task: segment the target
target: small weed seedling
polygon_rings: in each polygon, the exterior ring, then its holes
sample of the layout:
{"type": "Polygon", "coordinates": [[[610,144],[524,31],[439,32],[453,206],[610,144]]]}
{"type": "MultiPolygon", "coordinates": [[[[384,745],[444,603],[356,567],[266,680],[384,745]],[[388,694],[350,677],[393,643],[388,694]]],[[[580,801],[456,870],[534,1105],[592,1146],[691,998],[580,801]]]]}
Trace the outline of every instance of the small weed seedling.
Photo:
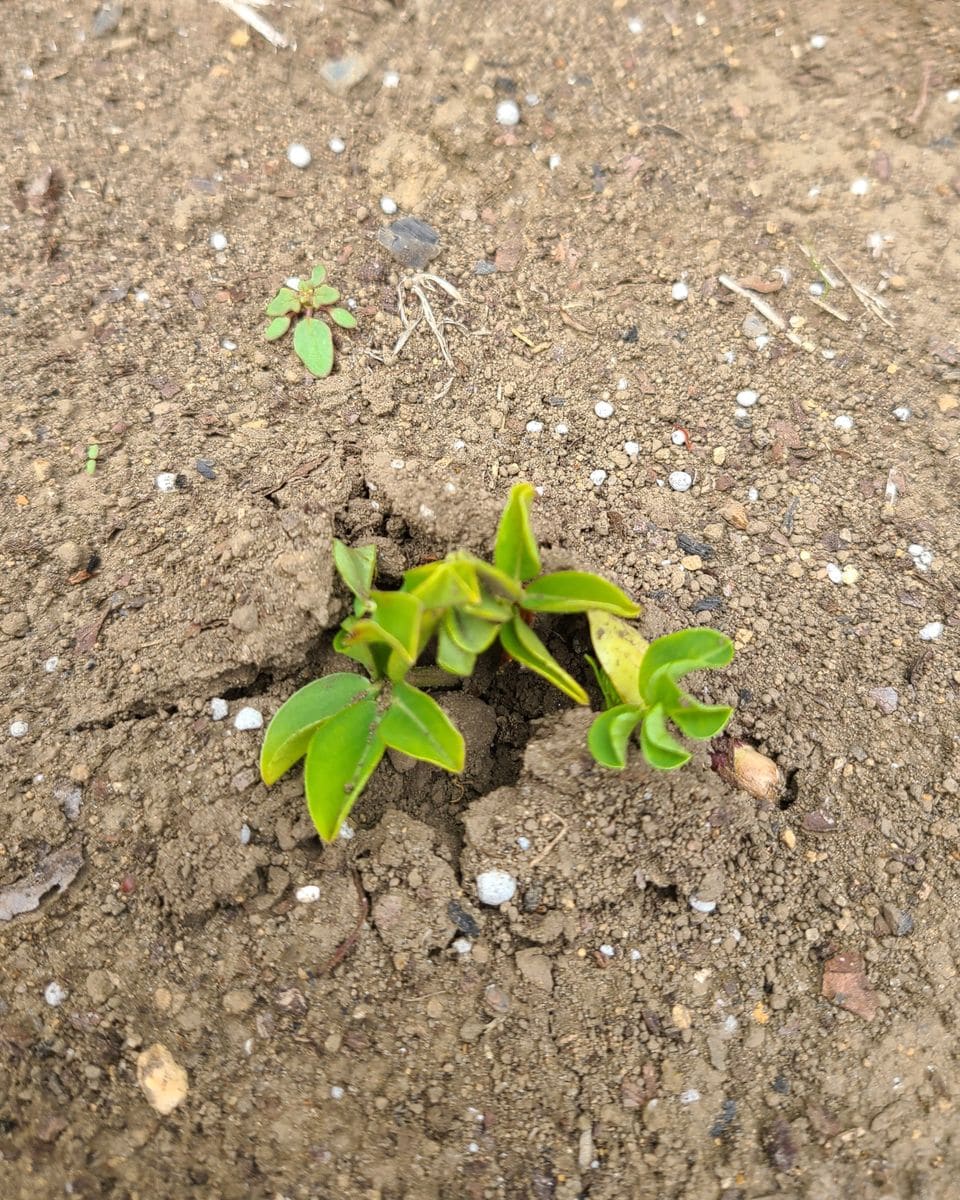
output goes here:
{"type": "Polygon", "coordinates": [[[268,787],[304,757],[304,786],[309,812],[322,839],[331,842],[388,747],[455,773],[464,769],[464,739],[437,702],[414,684],[416,663],[432,645],[436,666],[452,676],[470,676],[479,657],[497,641],[504,653],[549,681],[580,705],[590,702],[584,688],[554,659],[530,624],[538,613],[587,613],[598,661],[594,666],[611,709],[597,718],[591,733],[591,749],[602,766],[624,766],[626,742],[639,725],[645,755],[655,766],[676,767],[689,757],[665,730],[667,716],[692,737],[710,737],[725,724],[731,710],[699,705],[679,691],[674,679],[696,667],[729,661],[733,648],[722,635],[698,628],[647,644],[624,619],[638,616],[641,609],[613,584],[588,572],[564,571],[542,574],[540,553],[529,521],[534,488],[524,483],[514,485],[498,526],[492,563],[461,550],[406,572],[398,591],[375,590],[376,554],[374,546],[351,548],[335,540],[334,565],[355,599],[334,640],[334,649],[358,662],[366,673],[334,672],[303,687],[280,707],[267,729],[260,757],[261,776],[268,787]],[[714,650],[708,655],[702,635],[712,635],[714,650]],[[632,724],[614,719],[629,708],[632,724]]]}
{"type": "Polygon", "coordinates": [[[339,306],[340,291],[326,283],[326,268],[322,265],[316,265],[307,281],[301,281],[297,290],[287,286],[282,287],[266,307],[266,315],[272,318],[263,335],[269,342],[283,337],[293,325],[293,349],[309,372],[319,379],[328,376],[333,369],[335,353],[331,328],[326,319],[343,329],[354,329],[357,324],[355,317],[345,308],[339,306]]]}
{"type": "Polygon", "coordinates": [[[85,470],[87,474],[91,475],[95,474],[100,451],[100,446],[96,443],[92,443],[87,446],[85,464],[85,470]]]}

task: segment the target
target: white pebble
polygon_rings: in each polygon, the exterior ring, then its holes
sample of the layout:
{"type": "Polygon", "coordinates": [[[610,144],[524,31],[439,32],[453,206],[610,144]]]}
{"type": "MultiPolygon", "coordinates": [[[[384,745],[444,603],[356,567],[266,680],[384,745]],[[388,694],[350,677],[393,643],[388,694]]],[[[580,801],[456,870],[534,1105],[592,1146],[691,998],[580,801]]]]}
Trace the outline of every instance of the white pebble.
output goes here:
{"type": "Polygon", "coordinates": [[[686,445],[686,436],[683,431],[679,429],[675,429],[671,435],[671,441],[673,445],[678,446],[686,445]]]}
{"type": "Polygon", "coordinates": [[[302,281],[300,277],[294,276],[286,278],[284,282],[287,287],[294,291],[299,290],[302,281]]]}
{"type": "Polygon", "coordinates": [[[590,481],[594,487],[600,487],[607,480],[608,476],[606,471],[602,469],[596,469],[590,473],[590,481]]]}
{"type": "Polygon", "coordinates": [[[345,1094],[345,1089],[341,1086],[335,1085],[330,1088],[330,1095],[333,1100],[338,1101],[342,1099],[345,1094]]]}
{"type": "Polygon", "coordinates": [[[839,414],[834,421],[834,426],[838,429],[844,431],[848,431],[852,430],[854,426],[854,422],[853,418],[845,414],[839,414]]]}
{"type": "Polygon", "coordinates": [[[551,171],[556,170],[561,164],[561,156],[558,154],[551,154],[548,159],[548,166],[551,171]]]}
{"type": "Polygon", "coordinates": [[[838,584],[842,583],[843,577],[842,569],[836,563],[828,563],[826,566],[826,574],[828,579],[834,584],[838,584]]]}
{"type": "Polygon", "coordinates": [[[355,836],[355,831],[351,825],[348,822],[344,821],[340,829],[338,836],[341,839],[347,841],[352,840],[355,836]]]}
{"type": "Polygon", "coordinates": [[[811,48],[817,50],[824,49],[828,41],[827,37],[821,34],[815,34],[810,37],[809,42],[811,48]]]}
{"type": "Polygon", "coordinates": [[[329,148],[331,152],[337,155],[342,154],[346,148],[345,142],[340,137],[332,137],[328,143],[329,148]]]}
{"type": "Polygon", "coordinates": [[[671,489],[678,492],[686,492],[691,488],[693,481],[692,476],[687,472],[678,470],[670,473],[668,477],[668,483],[671,489]]]}
{"type": "Polygon", "coordinates": [[[466,938],[461,937],[454,940],[451,944],[451,948],[459,955],[465,955],[470,953],[472,949],[472,943],[466,938]]]}
{"type": "Polygon", "coordinates": [[[933,641],[939,639],[944,631],[944,623],[937,621],[926,624],[921,630],[919,634],[920,640],[927,641],[933,641]]]}
{"type": "Polygon", "coordinates": [[[620,377],[617,383],[617,391],[626,391],[629,387],[629,381],[625,378],[620,377]]]}
{"type": "Polygon", "coordinates": [[[213,698],[210,702],[209,707],[212,720],[217,721],[221,721],[227,717],[229,710],[229,705],[228,701],[222,698],[213,698]]]}
{"type": "Polygon", "coordinates": [[[823,295],[825,291],[825,285],[821,282],[817,281],[810,284],[809,289],[809,293],[814,296],[818,297],[823,295]]]}
{"type": "Polygon", "coordinates": [[[143,304],[148,302],[150,298],[149,292],[143,289],[140,289],[134,292],[134,299],[139,303],[143,304]]]}
{"type": "Polygon", "coordinates": [[[381,198],[380,203],[381,210],[387,215],[392,215],[396,213],[398,207],[396,201],[391,197],[386,195],[381,198]]]}
{"type": "Polygon", "coordinates": [[[522,835],[516,838],[517,846],[523,851],[529,851],[531,844],[530,839],[522,835]]]}
{"type": "Polygon", "coordinates": [[[156,476],[155,481],[156,488],[163,493],[173,493],[176,489],[176,474],[171,472],[162,472],[156,476]]]}
{"type": "Polygon", "coordinates": [[[67,997],[68,993],[57,981],[51,981],[44,990],[44,998],[47,1004],[52,1007],[59,1007],[67,997]]]}
{"type": "Polygon", "coordinates": [[[607,958],[613,958],[615,955],[615,950],[613,946],[608,944],[603,944],[598,948],[601,955],[607,958]]]}
{"type": "Polygon", "coordinates": [[[745,389],[738,392],[736,398],[737,402],[741,407],[748,408],[756,404],[759,398],[759,394],[754,389],[745,389]]]}
{"type": "Polygon", "coordinates": [[[685,301],[689,295],[689,289],[686,283],[682,281],[677,281],[672,286],[671,291],[672,299],[677,302],[685,301]]]}
{"type": "Polygon", "coordinates": [[[389,70],[384,73],[382,81],[382,87],[389,89],[394,89],[398,87],[400,82],[400,77],[399,73],[393,70],[389,70]]]}
{"type": "Polygon", "coordinates": [[[316,885],[305,885],[296,889],[295,894],[296,900],[301,903],[313,903],[319,900],[320,896],[320,888],[316,885]]]}
{"type": "Polygon", "coordinates": [[[43,668],[46,673],[53,673],[57,670],[59,663],[59,658],[56,656],[52,656],[43,663],[43,668]]]}
{"type": "Polygon", "coordinates": [[[555,434],[559,436],[565,436],[569,431],[567,424],[560,422],[554,428],[555,434]]]}
{"type": "Polygon", "coordinates": [[[539,105],[541,101],[539,94],[530,92],[526,94],[524,98],[525,103],[530,107],[535,107],[539,105]]]}
{"type": "Polygon", "coordinates": [[[945,94],[947,102],[952,104],[960,101],[960,89],[950,89],[945,94]]]}
{"type": "Polygon", "coordinates": [[[635,457],[639,455],[640,449],[639,443],[635,441],[626,441],[623,446],[624,453],[631,457],[635,457]]]}
{"type": "Polygon", "coordinates": [[[860,196],[866,195],[870,189],[870,181],[862,177],[853,181],[850,186],[850,190],[853,195],[860,196]]]}
{"type": "Polygon", "coordinates": [[[640,19],[635,17],[629,19],[627,23],[628,31],[632,34],[639,35],[643,32],[644,26],[643,21],[640,19]]]}
{"type": "Polygon", "coordinates": [[[747,490],[747,498],[749,503],[755,503],[759,498],[759,493],[758,488],[752,487],[747,490]]]}
{"type": "Polygon", "coordinates": [[[231,339],[227,338],[223,338],[220,343],[221,347],[226,350],[231,352],[237,350],[237,343],[231,339]]]}
{"type": "Polygon", "coordinates": [[[228,245],[228,238],[221,232],[214,232],[209,239],[210,246],[216,251],[224,251],[228,245]]]}
{"type": "Polygon", "coordinates": [[[635,962],[640,960],[642,956],[640,950],[635,948],[630,950],[630,959],[635,962]]]}
{"type": "Polygon", "coordinates": [[[771,337],[768,335],[760,335],[755,340],[755,346],[758,351],[762,351],[771,341],[771,337]]]}
{"type": "Polygon", "coordinates": [[[601,419],[608,419],[614,414],[614,408],[613,404],[605,400],[600,400],[595,404],[594,409],[596,416],[601,419]]]}
{"type": "Polygon", "coordinates": [[[263,724],[263,717],[260,711],[252,707],[247,706],[241,708],[236,715],[234,721],[234,727],[240,731],[253,731],[261,728],[263,724]]]}
{"type": "Polygon", "coordinates": [[[496,120],[498,124],[508,127],[516,126],[520,120],[520,110],[515,101],[509,99],[498,102],[496,109],[496,120]]]}
{"type": "Polygon", "coordinates": [[[405,467],[405,460],[401,459],[393,459],[390,464],[391,468],[395,470],[403,470],[405,467]]]}
{"type": "Polygon", "coordinates": [[[252,832],[248,824],[244,823],[241,826],[239,833],[239,840],[242,846],[250,843],[252,836],[252,832]]]}
{"type": "Polygon", "coordinates": [[[497,907],[511,900],[516,893],[517,883],[514,877],[504,870],[498,869],[492,869],[481,873],[476,877],[477,897],[482,904],[493,907],[497,907]]]}
{"type": "Polygon", "coordinates": [[[534,419],[527,422],[526,427],[526,431],[529,433],[537,434],[542,432],[544,427],[542,422],[534,419]]]}
{"type": "Polygon", "coordinates": [[[300,143],[293,143],[288,147],[287,156],[291,164],[299,169],[304,169],[308,167],[312,160],[312,155],[309,149],[304,145],[300,143]]]}
{"type": "Polygon", "coordinates": [[[466,443],[462,438],[458,438],[453,441],[452,446],[455,450],[462,450],[466,448],[466,443]]]}
{"type": "Polygon", "coordinates": [[[732,350],[724,351],[723,360],[726,365],[733,365],[736,361],[736,352],[732,350]]]}
{"type": "Polygon", "coordinates": [[[9,728],[9,733],[12,738],[22,738],[28,733],[29,727],[27,723],[23,721],[14,721],[9,728]]]}
{"type": "Polygon", "coordinates": [[[717,903],[715,900],[704,900],[694,895],[689,897],[689,905],[695,911],[702,914],[710,914],[716,909],[717,903]]]}
{"type": "Polygon", "coordinates": [[[899,406],[893,410],[893,414],[899,422],[906,422],[912,414],[912,410],[906,406],[899,406]]]}
{"type": "Polygon", "coordinates": [[[468,1152],[473,1153],[477,1153],[479,1150],[479,1145],[476,1141],[472,1141],[467,1144],[467,1148],[468,1152]]]}
{"type": "Polygon", "coordinates": [[[686,1090],[680,1094],[679,1098],[682,1104],[690,1104],[698,1102],[700,1100],[701,1096],[700,1092],[696,1089],[691,1088],[686,1090]]]}

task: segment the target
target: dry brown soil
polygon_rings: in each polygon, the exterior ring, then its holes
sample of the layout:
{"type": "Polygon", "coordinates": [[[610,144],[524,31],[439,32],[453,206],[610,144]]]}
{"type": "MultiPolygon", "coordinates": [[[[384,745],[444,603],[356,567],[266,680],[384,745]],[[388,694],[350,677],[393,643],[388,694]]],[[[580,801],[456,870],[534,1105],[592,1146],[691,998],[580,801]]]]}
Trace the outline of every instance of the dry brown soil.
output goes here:
{"type": "MultiPolygon", "coordinates": [[[[948,0],[817,2],[302,0],[266,12],[297,44],[277,52],[211,0],[148,0],[93,28],[97,5],[7,0],[0,57],[2,317],[0,723],[3,782],[0,910],[46,862],[76,877],[0,927],[0,1194],[7,1200],[64,1197],[334,1200],[944,1198],[957,1195],[960,898],[958,513],[960,189],[960,19],[948,0]],[[446,700],[469,734],[472,758],[462,779],[387,761],[352,817],[355,836],[324,850],[312,835],[295,774],[268,793],[256,780],[259,734],[233,727],[243,705],[270,715],[294,688],[331,665],[330,632],[346,608],[328,567],[331,536],[378,541],[386,577],[459,544],[485,549],[514,476],[543,488],[535,519],[552,562],[587,564],[641,598],[651,634],[709,621],[737,641],[735,665],[701,686],[737,709],[732,729],[778,761],[790,781],[782,802],[766,806],[719,780],[702,749],[690,769],[656,778],[638,762],[618,777],[592,766],[583,744],[588,717],[496,660],[446,700]],[[328,381],[306,378],[287,347],[261,341],[262,305],[282,279],[323,259],[360,317],[328,381]],[[461,290],[442,302],[453,368],[422,323],[396,358],[398,266],[376,240],[385,194],[439,232],[434,270],[461,290]],[[187,1098],[167,1116],[152,1109],[137,1082],[138,1055],[160,1042],[187,1073],[187,1098]],[[498,911],[477,905],[475,874],[492,866],[517,875],[517,898],[498,911]],[[718,276],[778,287],[764,297],[790,324],[781,332],[718,276]],[[348,55],[362,60],[351,90],[331,94],[320,67],[348,55]],[[495,123],[497,102],[515,98],[523,119],[514,129],[495,123]],[[820,308],[810,293],[820,265],[837,282],[820,308]],[[294,140],[314,152],[306,171],[286,160],[294,140]],[[695,478],[685,493],[665,483],[676,469],[695,478]],[[229,700],[228,720],[211,720],[211,698],[229,700]],[[760,401],[738,413],[742,388],[760,401]]],[[[579,673],[584,631],[572,620],[544,633],[579,673]]]]}

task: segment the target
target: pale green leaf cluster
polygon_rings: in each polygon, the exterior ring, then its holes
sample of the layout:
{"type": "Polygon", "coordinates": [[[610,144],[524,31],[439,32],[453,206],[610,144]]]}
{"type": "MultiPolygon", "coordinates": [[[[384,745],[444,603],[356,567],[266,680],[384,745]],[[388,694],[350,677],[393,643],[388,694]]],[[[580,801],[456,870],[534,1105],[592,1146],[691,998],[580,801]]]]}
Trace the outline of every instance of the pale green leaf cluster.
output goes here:
{"type": "Polygon", "coordinates": [[[334,364],[335,351],[331,328],[325,317],[341,328],[351,330],[357,326],[356,318],[345,308],[339,306],[340,291],[326,283],[326,267],[317,264],[307,280],[301,282],[296,290],[287,286],[281,287],[266,307],[266,315],[272,319],[263,332],[267,341],[274,341],[283,337],[293,325],[293,349],[305,366],[315,377],[321,378],[330,374],[334,364]]]}

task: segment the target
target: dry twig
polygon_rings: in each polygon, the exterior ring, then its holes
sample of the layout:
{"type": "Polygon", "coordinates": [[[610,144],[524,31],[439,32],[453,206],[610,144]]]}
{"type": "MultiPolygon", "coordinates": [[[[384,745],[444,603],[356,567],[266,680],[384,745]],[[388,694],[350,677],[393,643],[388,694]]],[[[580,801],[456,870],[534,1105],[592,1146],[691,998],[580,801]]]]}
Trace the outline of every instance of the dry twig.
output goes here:
{"type": "Polygon", "coordinates": [[[270,4],[273,0],[249,0],[245,3],[241,0],[216,0],[219,3],[261,36],[277,49],[284,49],[290,47],[291,43],[287,38],[255,10],[270,4]]]}

